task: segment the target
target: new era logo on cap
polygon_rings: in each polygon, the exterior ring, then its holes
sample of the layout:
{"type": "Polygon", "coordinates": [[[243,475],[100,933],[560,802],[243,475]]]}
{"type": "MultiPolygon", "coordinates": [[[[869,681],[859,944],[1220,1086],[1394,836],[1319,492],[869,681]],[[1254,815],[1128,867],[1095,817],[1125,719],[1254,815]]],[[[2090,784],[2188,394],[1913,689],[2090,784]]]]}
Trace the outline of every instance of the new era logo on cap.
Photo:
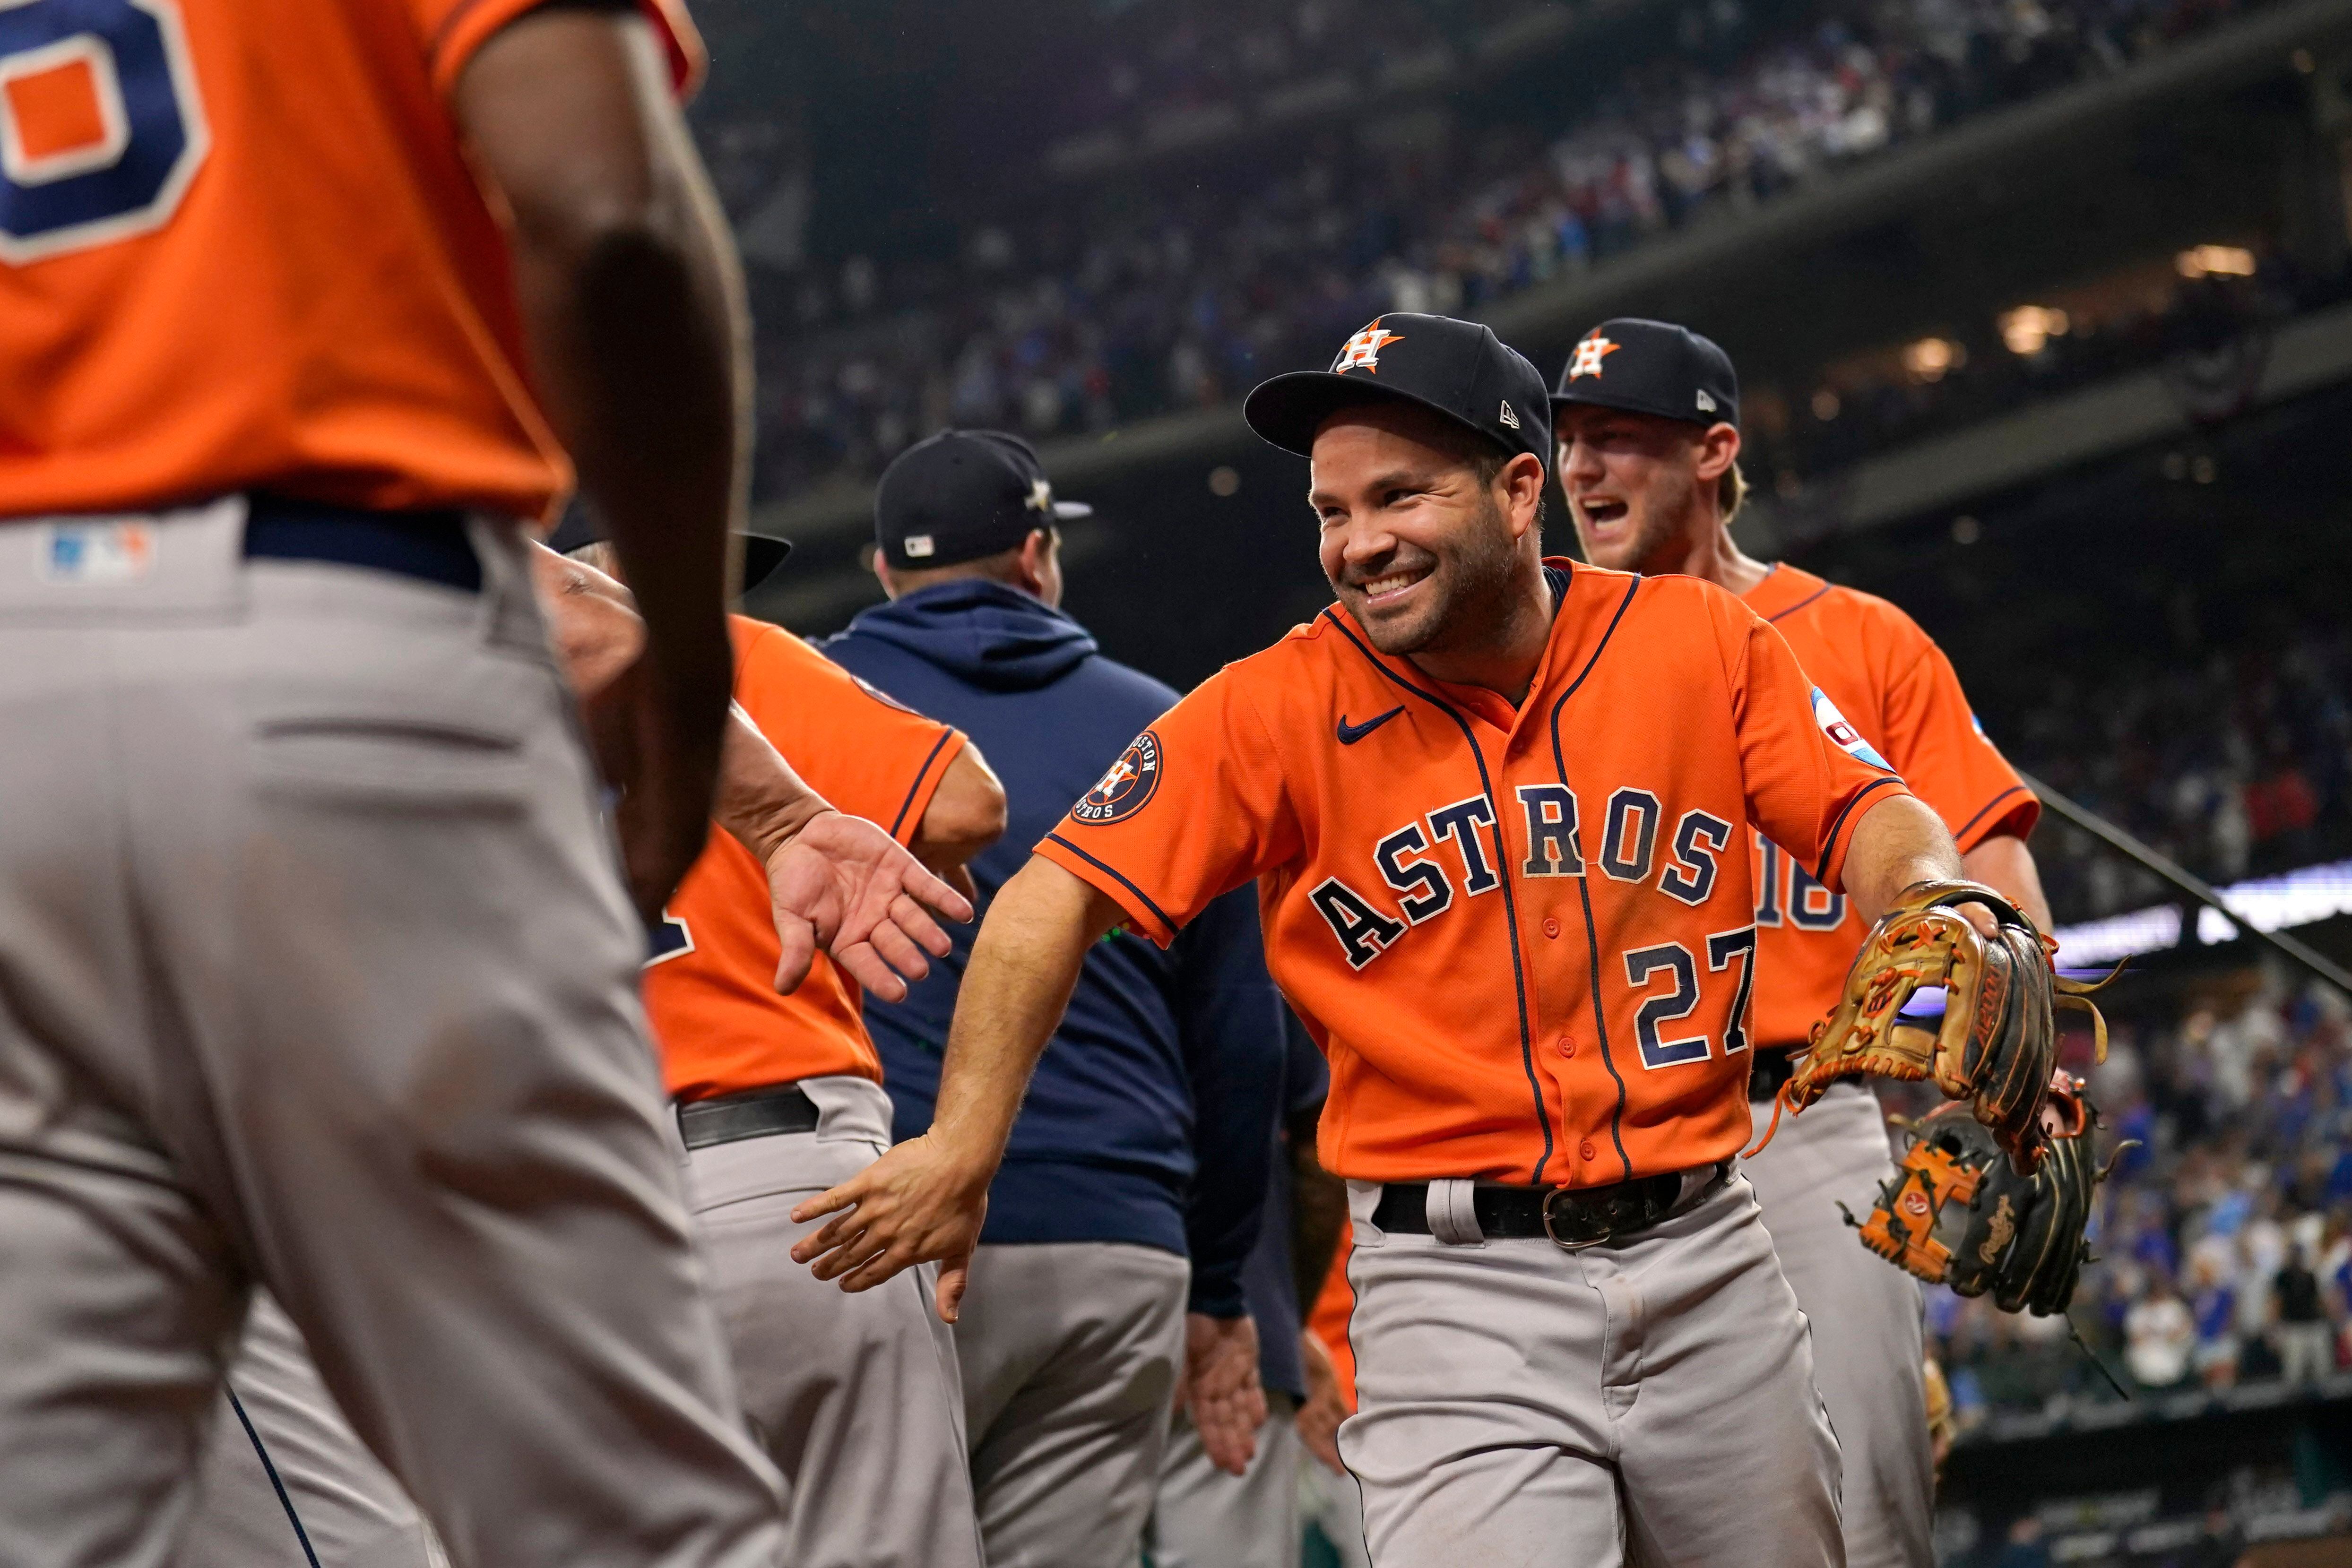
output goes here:
{"type": "Polygon", "coordinates": [[[1717,405],[1714,398],[1705,389],[1697,391],[1696,396],[1697,408],[1700,412],[1711,413],[1717,412],[1717,405]]]}
{"type": "Polygon", "coordinates": [[[1521,428],[1520,421],[1507,400],[1501,402],[1499,416],[1500,423],[1514,431],[1521,428]]]}

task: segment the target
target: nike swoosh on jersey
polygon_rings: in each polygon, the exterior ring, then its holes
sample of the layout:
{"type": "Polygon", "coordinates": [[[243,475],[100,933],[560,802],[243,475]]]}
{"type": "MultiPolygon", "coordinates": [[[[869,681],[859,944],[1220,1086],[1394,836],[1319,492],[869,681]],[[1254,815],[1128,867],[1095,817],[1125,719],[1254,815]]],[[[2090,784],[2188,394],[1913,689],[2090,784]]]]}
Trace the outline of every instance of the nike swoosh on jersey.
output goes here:
{"type": "Polygon", "coordinates": [[[1401,705],[1360,725],[1350,725],[1342,714],[1338,721],[1337,737],[1342,745],[1353,745],[1404,711],[1404,706],[1401,705]]]}

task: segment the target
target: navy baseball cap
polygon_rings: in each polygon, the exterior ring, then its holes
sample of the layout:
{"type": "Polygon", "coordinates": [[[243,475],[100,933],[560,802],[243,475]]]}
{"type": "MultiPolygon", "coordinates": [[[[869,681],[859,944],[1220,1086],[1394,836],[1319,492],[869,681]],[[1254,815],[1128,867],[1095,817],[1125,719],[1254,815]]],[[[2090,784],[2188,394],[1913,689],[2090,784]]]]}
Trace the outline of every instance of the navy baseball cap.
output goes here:
{"type": "Polygon", "coordinates": [[[1017,548],[1033,531],[1057,522],[1092,516],[1091,506],[1055,499],[1034,449],[1023,439],[1004,433],[950,429],[913,444],[890,463],[878,482],[875,500],[877,541],[883,559],[895,569],[918,570],[958,564],[1017,548]]]}
{"type": "Polygon", "coordinates": [[[1315,434],[1329,416],[1348,407],[1385,400],[1420,404],[1495,443],[1507,454],[1530,453],[1549,468],[1552,460],[1549,408],[1542,379],[1531,364],[1482,324],[1432,315],[1394,311],[1375,319],[1346,341],[1328,371],[1290,372],[1263,382],[1246,397],[1244,417],[1255,433],[1278,448],[1310,457],[1315,434]]]}
{"type": "Polygon", "coordinates": [[[1587,403],[1708,425],[1719,423],[1738,423],[1738,380],[1729,358],[1714,341],[1680,325],[1627,317],[1608,320],[1588,332],[1576,345],[1549,401],[1555,406],[1587,403]]]}
{"type": "MultiPolygon", "coordinates": [[[[740,591],[748,593],[772,575],[790,555],[793,546],[788,539],[747,532],[737,532],[732,536],[742,549],[743,568],[740,591]]],[[[576,496],[545,544],[557,554],[567,555],[603,538],[584,501],[576,496]]]]}

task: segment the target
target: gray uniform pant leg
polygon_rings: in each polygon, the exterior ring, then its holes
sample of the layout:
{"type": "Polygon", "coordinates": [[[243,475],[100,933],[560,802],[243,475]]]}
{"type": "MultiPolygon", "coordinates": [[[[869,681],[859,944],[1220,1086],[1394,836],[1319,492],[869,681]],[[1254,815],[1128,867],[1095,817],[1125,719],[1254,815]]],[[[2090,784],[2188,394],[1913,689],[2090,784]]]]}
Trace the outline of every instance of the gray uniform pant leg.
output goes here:
{"type": "Polygon", "coordinates": [[[1258,1431],[1256,1451],[1245,1473],[1238,1478],[1218,1468],[1209,1457],[1190,1417],[1180,1412],[1173,1419],[1146,1540],[1156,1568],[1298,1568],[1302,1542],[1298,1482],[1303,1448],[1295,1427],[1296,1403],[1286,1393],[1268,1392],[1268,1416],[1258,1431]]]}
{"type": "Polygon", "coordinates": [[[848,1293],[793,1260],[789,1249],[816,1225],[793,1222],[793,1207],[864,1170],[887,1146],[892,1106],[880,1086],[859,1078],[803,1079],[800,1087],[821,1107],[820,1127],[810,1133],[763,1136],[703,1147],[692,1152],[688,1181],[718,1306],[728,1333],[747,1418],[790,1485],[786,1562],[801,1568],[977,1568],[982,1560],[964,1435],[962,1396],[954,1334],[933,1311],[937,1266],[926,1264],[866,1292],[848,1293]]]}
{"type": "MultiPolygon", "coordinates": [[[[1843,1524],[1852,1568],[1928,1568],[1932,1563],[1933,1466],[1925,1403],[1922,1310],[1918,1290],[1909,1274],[1865,1250],[1836,1206],[1841,1199],[1859,1217],[1867,1213],[1894,1168],[1883,1113],[1874,1096],[1864,1086],[1841,1082],[1801,1115],[1784,1115],[1772,1143],[1746,1166],[1780,1263],[1820,1344],[1835,1348],[1817,1362],[1815,1374],[1843,1453],[1843,1524]]],[[[1755,1107],[1758,1135],[1770,1114],[1768,1104],[1755,1107]]]]}
{"type": "Polygon", "coordinates": [[[361,1445],[321,1381],[299,1333],[266,1291],[257,1292],[212,1430],[193,1520],[180,1542],[173,1568],[249,1568],[300,1563],[299,1541],[306,1538],[324,1568],[448,1568],[429,1526],[394,1479],[361,1445]],[[250,1436],[229,1401],[231,1392],[254,1427],[250,1436]],[[289,1516],[289,1506],[301,1523],[299,1539],[289,1516]],[[268,1469],[256,1448],[256,1437],[268,1454],[268,1469]],[[270,1469],[287,1492],[281,1500],[270,1469]]]}
{"type": "Polygon", "coordinates": [[[1334,1474],[1310,1454],[1301,1462],[1301,1506],[1304,1521],[1318,1529],[1336,1554],[1342,1568],[1370,1568],[1365,1540],[1360,1483],[1352,1474],[1334,1474]]]}
{"type": "Polygon", "coordinates": [[[1386,1234],[1369,1222],[1380,1186],[1351,1183],[1356,1242],[1349,1267],[1357,1299],[1349,1331],[1358,1359],[1359,1411],[1339,1431],[1342,1457],[1361,1481],[1370,1558],[1380,1568],[1464,1563],[1612,1568],[1625,1562],[1687,1568],[1843,1564],[1837,1514],[1838,1451],[1813,1385],[1811,1342],[1745,1181],[1736,1176],[1696,1205],[1621,1246],[1567,1252],[1545,1239],[1444,1243],[1430,1236],[1386,1234]]]}
{"type": "Polygon", "coordinates": [[[957,1331],[976,1498],[989,1568],[1129,1568],[1153,1500],[1182,1355],[1190,1264],[1171,1253],[1139,1245],[1087,1242],[982,1246],[977,1250],[957,1331]]]}
{"type": "Polygon", "coordinates": [[[176,514],[112,553],[119,582],[59,581],[68,533],[33,523],[0,527],[0,1561],[64,1568],[156,1568],[171,1559],[252,1281],[267,1282],[309,1344],[338,1406],[435,1521],[454,1559],[507,1568],[771,1568],[782,1543],[776,1477],[740,1428],[718,1321],[700,1295],[675,1150],[633,987],[643,940],[620,889],[570,704],[533,609],[519,539],[478,528],[488,582],[472,595],[359,568],[241,559],[241,502],[176,514]]]}

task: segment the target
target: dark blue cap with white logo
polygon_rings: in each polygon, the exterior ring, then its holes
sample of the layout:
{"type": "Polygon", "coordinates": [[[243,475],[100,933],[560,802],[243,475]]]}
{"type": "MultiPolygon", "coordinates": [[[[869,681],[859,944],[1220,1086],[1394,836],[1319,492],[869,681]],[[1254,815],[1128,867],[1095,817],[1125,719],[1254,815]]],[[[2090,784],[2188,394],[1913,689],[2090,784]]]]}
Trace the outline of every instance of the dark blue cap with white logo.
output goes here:
{"type": "Polygon", "coordinates": [[[908,448],[888,465],[878,483],[875,499],[877,538],[883,560],[896,569],[919,570],[958,564],[1015,549],[1034,530],[1093,514],[1089,505],[1056,500],[1034,449],[1023,439],[1002,432],[946,430],[908,448]]]}
{"type": "Polygon", "coordinates": [[[1507,454],[1531,453],[1549,467],[1551,460],[1549,406],[1542,380],[1532,365],[1482,324],[1431,315],[1393,311],[1377,319],[1347,340],[1328,371],[1290,372],[1261,383],[1245,400],[1244,415],[1255,433],[1279,448],[1311,457],[1315,434],[1331,415],[1346,408],[1385,400],[1425,406],[1498,444],[1507,454]]]}
{"type": "Polygon", "coordinates": [[[1576,344],[1550,401],[1556,407],[1574,403],[1586,403],[1709,425],[1718,423],[1738,423],[1738,379],[1728,357],[1714,341],[1680,325],[1631,318],[1611,319],[1591,329],[1576,344]]]}

